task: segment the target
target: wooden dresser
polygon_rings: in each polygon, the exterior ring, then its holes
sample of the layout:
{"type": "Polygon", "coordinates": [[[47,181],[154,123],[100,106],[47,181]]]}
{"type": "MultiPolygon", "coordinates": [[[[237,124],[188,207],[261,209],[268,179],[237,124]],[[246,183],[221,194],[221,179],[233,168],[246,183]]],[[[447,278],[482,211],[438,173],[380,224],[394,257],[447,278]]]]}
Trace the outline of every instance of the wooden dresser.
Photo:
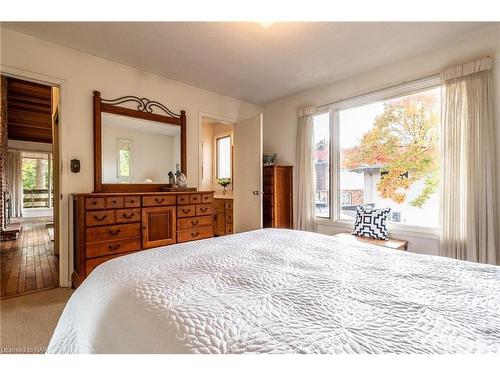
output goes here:
{"type": "Polygon", "coordinates": [[[114,257],[149,248],[213,237],[214,233],[213,222],[213,191],[203,191],[199,192],[188,192],[164,193],[160,192],[146,193],[101,193],[73,194],[74,226],[74,271],[72,278],[74,287],[77,287],[96,266],[114,257]]]}
{"type": "Polygon", "coordinates": [[[221,236],[231,234],[233,233],[233,197],[218,197],[214,199],[214,234],[217,236],[221,236]]]}
{"type": "Polygon", "coordinates": [[[293,228],[293,166],[264,166],[263,171],[263,189],[264,193],[263,198],[263,228],[293,228]]]}

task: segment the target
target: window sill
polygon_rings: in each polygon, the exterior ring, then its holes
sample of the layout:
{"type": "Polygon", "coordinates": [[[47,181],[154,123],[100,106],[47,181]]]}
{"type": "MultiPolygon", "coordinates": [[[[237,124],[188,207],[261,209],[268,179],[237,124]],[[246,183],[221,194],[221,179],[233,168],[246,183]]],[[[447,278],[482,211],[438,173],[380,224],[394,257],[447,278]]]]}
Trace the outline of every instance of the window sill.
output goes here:
{"type": "MultiPolygon", "coordinates": [[[[408,225],[394,224],[388,223],[388,229],[389,233],[398,236],[412,237],[426,239],[435,240],[439,240],[438,228],[424,227],[414,226],[408,225]]],[[[318,226],[330,227],[349,232],[353,229],[353,221],[345,220],[336,220],[320,218],[317,218],[316,222],[318,226]]]]}

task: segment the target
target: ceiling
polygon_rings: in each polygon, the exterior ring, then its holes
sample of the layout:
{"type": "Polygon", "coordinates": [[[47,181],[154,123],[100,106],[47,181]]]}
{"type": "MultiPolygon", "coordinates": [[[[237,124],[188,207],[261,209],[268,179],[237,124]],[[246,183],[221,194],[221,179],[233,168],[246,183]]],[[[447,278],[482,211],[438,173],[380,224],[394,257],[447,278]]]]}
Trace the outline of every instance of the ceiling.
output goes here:
{"type": "Polygon", "coordinates": [[[7,80],[7,109],[8,139],[15,140],[38,142],[47,143],[52,143],[52,106],[51,87],[32,82],[24,81],[9,77],[7,80]]]}
{"type": "Polygon", "coordinates": [[[69,23],[27,22],[17,23],[7,22],[2,25],[10,29],[124,64],[165,77],[201,88],[257,104],[261,104],[305,90],[330,83],[366,72],[379,66],[412,57],[454,42],[467,34],[492,25],[492,23],[468,22],[453,23],[445,22],[393,22],[380,22],[358,23],[354,22],[276,23],[266,29],[254,23],[202,22],[89,22],[69,23]]]}

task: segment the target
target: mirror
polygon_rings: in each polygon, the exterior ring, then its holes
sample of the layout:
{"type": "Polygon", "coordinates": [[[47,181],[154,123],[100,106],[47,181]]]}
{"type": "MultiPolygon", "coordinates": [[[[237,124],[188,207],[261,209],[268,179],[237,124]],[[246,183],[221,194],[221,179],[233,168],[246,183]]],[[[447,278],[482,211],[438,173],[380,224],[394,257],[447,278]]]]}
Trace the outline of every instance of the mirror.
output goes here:
{"type": "Polygon", "coordinates": [[[175,172],[180,169],[180,144],[181,130],[179,126],[106,113],[102,113],[102,138],[101,149],[102,159],[102,182],[106,184],[127,183],[158,183],[167,184],[169,180],[168,175],[169,171],[175,172]]]}
{"type": "Polygon", "coordinates": [[[162,191],[169,183],[169,172],[181,171],[186,175],[186,119],[184,110],[179,114],[175,114],[159,102],[133,96],[128,96],[112,100],[101,99],[99,92],[94,91],[94,192],[131,192],[162,191]]]}

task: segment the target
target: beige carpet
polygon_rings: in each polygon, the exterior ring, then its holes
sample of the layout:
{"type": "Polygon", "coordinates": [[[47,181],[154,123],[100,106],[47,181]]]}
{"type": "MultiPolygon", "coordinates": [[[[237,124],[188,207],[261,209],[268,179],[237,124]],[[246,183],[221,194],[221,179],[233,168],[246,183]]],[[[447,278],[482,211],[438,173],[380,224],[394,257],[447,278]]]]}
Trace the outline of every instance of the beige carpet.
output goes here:
{"type": "Polygon", "coordinates": [[[44,353],[63,309],[66,303],[73,292],[71,288],[57,288],[32,294],[8,299],[0,301],[0,353],[44,353]]]}

